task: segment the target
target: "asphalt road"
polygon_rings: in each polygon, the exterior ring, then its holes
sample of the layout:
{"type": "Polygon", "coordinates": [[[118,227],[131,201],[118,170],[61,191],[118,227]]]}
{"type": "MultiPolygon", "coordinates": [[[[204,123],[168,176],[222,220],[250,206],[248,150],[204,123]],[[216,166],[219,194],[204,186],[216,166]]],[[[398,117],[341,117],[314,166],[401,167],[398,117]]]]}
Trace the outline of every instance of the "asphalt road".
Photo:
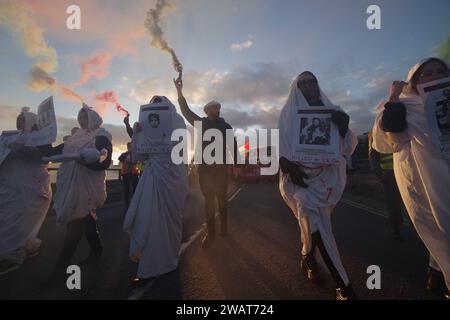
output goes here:
{"type": "MultiPolygon", "coordinates": [[[[43,293],[38,286],[49,277],[58,254],[64,234],[64,228],[56,227],[53,216],[48,217],[40,233],[43,244],[39,256],[27,260],[19,270],[0,277],[0,299],[334,299],[334,284],[328,276],[324,287],[318,287],[306,281],[299,270],[299,228],[295,219],[280,197],[277,183],[231,185],[229,195],[229,236],[225,238],[219,236],[211,248],[206,250],[201,248],[203,221],[202,198],[197,187],[190,190],[184,221],[182,254],[179,266],[175,271],[159,277],[145,287],[133,291],[129,284],[136,271],[136,265],[128,260],[129,237],[122,229],[124,211],[122,203],[112,203],[98,211],[99,223],[104,245],[104,254],[97,264],[82,269],[82,289],[69,291],[64,285],[43,293]]],[[[333,227],[343,261],[353,286],[359,297],[363,299],[433,299],[437,298],[425,290],[426,271],[428,258],[427,253],[413,229],[407,225],[403,228],[404,239],[400,241],[392,239],[382,203],[373,204],[373,200],[347,194],[333,213],[333,227]],[[381,270],[381,290],[370,290],[366,288],[367,272],[368,265],[378,265],[381,270]]],[[[87,242],[83,239],[73,259],[75,264],[83,259],[88,253],[87,242]]]]}

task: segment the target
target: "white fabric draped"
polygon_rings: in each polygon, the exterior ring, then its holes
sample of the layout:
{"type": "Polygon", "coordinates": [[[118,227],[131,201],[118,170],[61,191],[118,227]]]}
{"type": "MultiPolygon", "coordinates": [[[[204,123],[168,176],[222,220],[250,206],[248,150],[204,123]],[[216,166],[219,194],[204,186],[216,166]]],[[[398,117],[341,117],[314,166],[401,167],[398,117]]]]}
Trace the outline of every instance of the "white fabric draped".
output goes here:
{"type": "MultiPolygon", "coordinates": [[[[401,102],[406,106],[407,114],[407,129],[401,133],[389,133],[382,131],[381,122],[385,101],[377,107],[378,112],[373,129],[373,146],[377,151],[385,153],[394,153],[394,172],[401,195],[409,215],[419,235],[430,253],[431,258],[444,274],[447,285],[450,289],[450,198],[447,188],[450,184],[450,169],[449,162],[443,156],[433,143],[431,134],[426,116],[423,102],[420,96],[409,93],[403,93],[400,97],[401,102]]],[[[407,81],[409,82],[417,69],[428,60],[424,60],[415,65],[409,73],[407,81]]]]}
{"type": "MultiPolygon", "coordinates": [[[[142,278],[148,278],[166,273],[177,268],[182,237],[182,221],[186,196],[188,188],[187,171],[187,165],[183,164],[177,165],[172,162],[170,153],[150,154],[148,163],[143,171],[126,215],[124,223],[124,230],[130,233],[130,257],[140,256],[137,277],[142,278]]],[[[163,97],[163,105],[168,105],[172,113],[173,130],[186,127],[182,118],[176,111],[175,107],[167,98],[163,97]]]]}
{"type": "MultiPolygon", "coordinates": [[[[280,173],[280,179],[279,186],[282,197],[290,208],[297,219],[301,230],[302,254],[306,254],[310,252],[312,245],[311,233],[319,230],[327,251],[345,284],[348,284],[348,277],[342,264],[336,242],[332,232],[331,219],[331,213],[341,197],[346,185],[346,161],[343,155],[350,156],[353,152],[357,143],[357,139],[353,132],[349,129],[344,139],[340,138],[340,149],[341,157],[339,165],[316,165],[304,163],[298,163],[309,178],[304,180],[308,187],[302,188],[292,183],[288,174],[280,173]]],[[[297,85],[298,77],[293,83],[286,103],[282,110],[279,121],[280,139],[280,154],[291,161],[292,134],[294,115],[298,109],[306,109],[310,107],[297,85]]],[[[321,99],[325,107],[335,107],[321,90],[321,99]]]]}
{"type": "MultiPolygon", "coordinates": [[[[103,204],[107,197],[105,180],[106,176],[105,170],[97,171],[90,169],[74,160],[62,163],[58,171],[56,183],[56,194],[54,198],[54,208],[56,212],[58,224],[66,224],[72,220],[82,218],[86,216],[103,204]]],[[[64,143],[63,155],[78,154],[81,150],[89,148],[95,148],[95,138],[98,136],[105,136],[111,141],[112,137],[106,130],[100,127],[102,120],[100,116],[93,110],[84,106],[81,110],[85,110],[88,114],[88,129],[80,129],[72,136],[67,139],[64,143]]]]}
{"type": "MultiPolygon", "coordinates": [[[[44,221],[50,205],[52,194],[49,174],[45,165],[22,156],[12,153],[5,160],[0,167],[0,260],[7,259],[16,263],[22,263],[27,253],[35,251],[39,248],[41,241],[36,238],[39,231],[44,221]]],[[[21,112],[25,120],[25,126],[22,136],[23,137],[30,132],[37,119],[37,115],[27,111],[21,112]]]]}

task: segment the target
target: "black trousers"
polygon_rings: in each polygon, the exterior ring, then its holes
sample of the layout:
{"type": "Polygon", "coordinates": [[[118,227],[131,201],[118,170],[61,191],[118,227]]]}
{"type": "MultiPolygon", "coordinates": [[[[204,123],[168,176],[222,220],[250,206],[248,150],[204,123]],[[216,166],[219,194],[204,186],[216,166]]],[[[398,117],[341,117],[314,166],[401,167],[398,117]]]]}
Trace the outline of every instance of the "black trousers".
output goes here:
{"type": "Polygon", "coordinates": [[[209,234],[214,235],[215,233],[215,199],[217,198],[220,216],[222,225],[226,225],[227,221],[227,199],[228,177],[228,166],[224,165],[200,165],[198,170],[199,176],[199,180],[201,191],[205,199],[205,216],[208,232],[209,234]]]}
{"type": "Polygon", "coordinates": [[[402,212],[403,204],[401,196],[398,188],[393,170],[383,170],[384,176],[383,182],[384,189],[385,199],[391,227],[394,233],[398,233],[403,223],[403,216],[402,212]]]}
{"type": "Polygon", "coordinates": [[[124,198],[127,209],[130,203],[130,195],[132,194],[130,191],[130,187],[134,188],[133,189],[133,193],[135,191],[139,181],[139,176],[129,174],[131,175],[123,175],[122,178],[124,189],[124,198]]]}
{"type": "Polygon", "coordinates": [[[100,238],[97,224],[94,218],[90,214],[83,218],[70,221],[67,226],[67,231],[64,240],[61,252],[57,264],[57,268],[65,268],[71,264],[71,259],[76,250],[81,239],[84,233],[86,237],[88,242],[91,249],[91,254],[97,255],[101,255],[103,249],[100,238]]]}
{"type": "Polygon", "coordinates": [[[336,287],[342,288],[345,287],[345,284],[334,264],[327,251],[319,231],[316,231],[312,233],[312,248],[309,254],[314,254],[316,246],[318,248],[321,256],[328,269],[329,270],[332,277],[336,284],[336,287]]]}

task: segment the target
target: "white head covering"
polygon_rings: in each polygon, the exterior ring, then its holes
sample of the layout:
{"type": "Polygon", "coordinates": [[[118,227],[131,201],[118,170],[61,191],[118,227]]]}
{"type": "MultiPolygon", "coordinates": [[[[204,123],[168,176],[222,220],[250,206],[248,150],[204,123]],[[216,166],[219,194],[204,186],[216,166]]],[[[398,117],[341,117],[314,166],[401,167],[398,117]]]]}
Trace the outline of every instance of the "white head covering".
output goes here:
{"type": "Polygon", "coordinates": [[[448,64],[443,60],[439,58],[433,57],[429,57],[431,58],[427,58],[423,59],[417,63],[409,70],[406,81],[409,82],[411,81],[414,75],[420,67],[431,60],[436,60],[441,62],[441,63],[449,68],[448,64]]]}
{"type": "Polygon", "coordinates": [[[33,126],[37,124],[38,117],[37,116],[35,113],[31,112],[29,107],[23,107],[22,110],[21,115],[23,116],[25,124],[24,133],[28,133],[32,131],[33,126]]]}
{"type": "MultiPolygon", "coordinates": [[[[422,98],[417,94],[416,93],[411,91],[412,90],[404,90],[400,96],[400,100],[405,104],[414,105],[423,104],[422,98]]],[[[444,61],[441,59],[433,57],[429,58],[427,58],[423,59],[414,65],[409,71],[407,75],[406,82],[410,83],[416,73],[423,65],[431,60],[435,60],[439,61],[448,68],[449,68],[448,64],[444,61]]],[[[384,102],[383,105],[384,107],[384,102]]]]}
{"type": "Polygon", "coordinates": [[[82,108],[79,112],[78,117],[82,111],[86,111],[88,116],[88,129],[94,131],[99,128],[102,125],[103,121],[100,115],[90,107],[83,103],[82,108]]]}
{"type": "MultiPolygon", "coordinates": [[[[298,87],[298,82],[300,77],[303,73],[298,76],[291,85],[290,91],[286,102],[281,112],[279,120],[280,138],[280,156],[283,156],[290,160],[291,160],[291,152],[292,126],[292,121],[298,109],[306,109],[311,107],[308,103],[302,92],[298,87]]],[[[320,88],[319,83],[320,97],[323,103],[324,107],[332,107],[337,109],[335,110],[342,110],[336,107],[328,98],[320,88]]]]}
{"type": "MultiPolygon", "coordinates": [[[[288,108],[302,109],[310,107],[307,101],[302,92],[298,87],[298,82],[300,77],[303,73],[299,75],[291,85],[289,96],[283,109],[288,108]]],[[[328,106],[334,106],[328,98],[323,92],[318,84],[320,92],[320,97],[325,107],[328,106]]]]}

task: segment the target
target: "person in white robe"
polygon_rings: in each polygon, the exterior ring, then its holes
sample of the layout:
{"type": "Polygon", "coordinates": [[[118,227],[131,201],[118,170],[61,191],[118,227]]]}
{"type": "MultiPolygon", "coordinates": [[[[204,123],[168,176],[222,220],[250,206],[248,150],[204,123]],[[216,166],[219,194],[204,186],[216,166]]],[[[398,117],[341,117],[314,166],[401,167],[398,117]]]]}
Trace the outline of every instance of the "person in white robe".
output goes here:
{"type": "Polygon", "coordinates": [[[341,198],[346,184],[346,161],[344,157],[352,154],[357,144],[357,139],[353,132],[348,128],[349,118],[341,109],[337,109],[332,115],[332,121],[338,126],[340,138],[340,159],[338,165],[321,165],[292,161],[293,135],[294,124],[292,119],[297,118],[293,115],[299,109],[307,109],[311,106],[319,106],[336,108],[320,89],[317,79],[311,72],[305,71],[293,82],[287,101],[281,112],[279,120],[280,140],[280,177],[279,186],[281,194],[286,203],[292,211],[299,224],[301,232],[301,269],[309,280],[321,286],[323,278],[320,273],[320,269],[315,257],[321,258],[330,272],[336,284],[336,299],[355,299],[356,296],[350,284],[349,279],[341,261],[337,245],[332,230],[331,215],[336,205],[341,198]]]}
{"type": "Polygon", "coordinates": [[[39,147],[24,147],[27,134],[37,127],[37,115],[29,111],[29,108],[24,108],[17,120],[17,129],[22,131],[19,137],[11,146],[11,151],[0,167],[0,275],[15,270],[23,263],[26,258],[37,254],[42,241],[36,237],[44,221],[50,205],[52,193],[47,165],[40,160],[39,147]]]}
{"type": "MultiPolygon", "coordinates": [[[[132,281],[134,286],[143,285],[155,277],[177,269],[182,237],[182,220],[188,188],[187,164],[174,164],[171,159],[171,152],[165,153],[156,153],[148,154],[147,164],[141,175],[138,185],[127,212],[124,222],[124,230],[130,234],[130,257],[132,261],[139,263],[136,277],[132,281]]],[[[161,103],[165,106],[169,106],[172,116],[172,130],[179,129],[187,129],[183,119],[176,111],[175,106],[165,97],[154,96],[150,103],[161,103]]],[[[135,128],[140,128],[139,124],[135,128]]],[[[134,140],[137,135],[133,135],[134,140]]]]}
{"type": "Polygon", "coordinates": [[[433,141],[429,123],[428,123],[423,101],[417,90],[417,85],[450,76],[449,67],[444,61],[436,58],[428,58],[418,63],[409,71],[406,82],[396,81],[392,84],[389,99],[382,102],[377,108],[377,115],[373,129],[373,147],[378,151],[384,153],[393,153],[394,169],[395,176],[401,195],[409,216],[417,232],[430,254],[430,259],[427,288],[440,295],[449,298],[448,291],[450,287],[450,198],[447,188],[450,184],[450,160],[445,158],[433,141]]]}
{"type": "Polygon", "coordinates": [[[54,208],[57,219],[57,224],[68,226],[56,267],[49,281],[43,284],[43,290],[58,284],[65,273],[67,266],[71,264],[71,259],[84,233],[90,247],[90,252],[87,258],[81,262],[81,266],[88,265],[96,262],[101,256],[103,249],[97,224],[96,209],[104,204],[107,196],[106,187],[106,169],[111,165],[112,147],[112,136],[108,131],[101,127],[103,121],[99,114],[84,104],[78,115],[78,121],[81,127],[76,133],[66,139],[62,145],[54,148],[54,152],[48,154],[49,159],[62,157],[57,161],[63,161],[58,170],[54,200],[54,208]],[[88,155],[95,160],[84,158],[88,155]],[[93,154],[94,148],[98,151],[93,154]]]}

